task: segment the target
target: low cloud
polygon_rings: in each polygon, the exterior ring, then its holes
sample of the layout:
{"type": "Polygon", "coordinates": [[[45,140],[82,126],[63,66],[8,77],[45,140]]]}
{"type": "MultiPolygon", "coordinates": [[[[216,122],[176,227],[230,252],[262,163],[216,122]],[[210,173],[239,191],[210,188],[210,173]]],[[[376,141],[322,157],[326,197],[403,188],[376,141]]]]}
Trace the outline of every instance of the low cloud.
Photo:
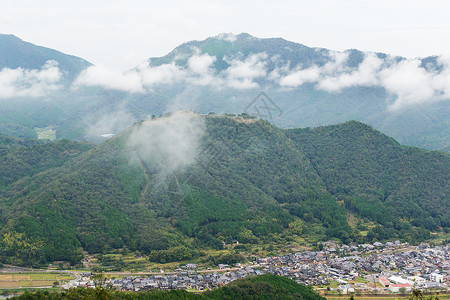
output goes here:
{"type": "Polygon", "coordinates": [[[312,68],[304,69],[297,69],[285,76],[280,78],[279,80],[279,84],[284,87],[297,87],[309,82],[316,82],[320,79],[321,71],[319,67],[310,67],[312,68]]]}
{"type": "Polygon", "coordinates": [[[348,57],[348,53],[342,52],[330,51],[328,55],[329,55],[329,62],[322,66],[312,66],[308,68],[302,68],[302,66],[298,66],[292,70],[288,71],[281,72],[277,71],[279,75],[279,79],[274,76],[271,79],[279,82],[280,86],[284,87],[288,87],[295,88],[300,86],[306,83],[311,83],[320,82],[327,78],[332,78],[338,74],[340,74],[346,69],[345,67],[348,57]]]}
{"type": "Polygon", "coordinates": [[[251,55],[243,61],[236,59],[231,60],[229,67],[224,71],[227,85],[230,87],[238,89],[244,89],[255,88],[259,87],[258,83],[254,82],[254,79],[264,77],[267,75],[266,67],[267,63],[267,57],[268,57],[266,53],[260,53],[251,55]]]}
{"type": "Polygon", "coordinates": [[[0,98],[27,97],[36,97],[43,96],[53,91],[60,90],[61,86],[59,83],[62,78],[62,74],[56,61],[47,61],[45,65],[40,70],[36,69],[30,69],[16,68],[18,69],[3,68],[0,72],[0,98]]]}
{"type": "Polygon", "coordinates": [[[91,66],[81,72],[81,73],[77,78],[74,83],[74,87],[85,86],[100,86],[108,89],[112,89],[134,93],[139,92],[141,93],[144,92],[141,76],[137,71],[122,72],[110,69],[100,66],[91,66]]]}
{"type": "Polygon", "coordinates": [[[237,39],[237,35],[230,33],[222,33],[224,34],[220,34],[216,37],[219,39],[227,41],[233,43],[231,42],[235,42],[237,39]]]}
{"type": "Polygon", "coordinates": [[[340,72],[333,74],[327,75],[329,74],[323,73],[327,74],[318,80],[317,88],[329,92],[337,92],[345,88],[357,86],[375,86],[379,84],[379,80],[377,75],[383,62],[376,55],[372,53],[368,53],[362,62],[356,70],[350,71],[343,71],[343,69],[339,70],[340,72]]]}
{"type": "Polygon", "coordinates": [[[322,65],[313,65],[305,68],[301,65],[291,66],[291,62],[287,62],[276,56],[270,57],[265,52],[253,54],[242,58],[223,58],[229,66],[222,70],[215,69],[216,57],[201,53],[200,49],[194,48],[192,56],[188,57],[186,66],[180,66],[174,62],[157,66],[151,66],[146,63],[129,72],[120,73],[96,67],[91,67],[84,71],[75,82],[75,86],[86,85],[101,86],[136,93],[145,93],[160,84],[174,84],[181,83],[188,84],[190,89],[196,86],[209,86],[219,90],[226,88],[241,90],[261,88],[259,83],[263,80],[274,83],[280,87],[294,89],[308,83],[313,85],[315,89],[322,90],[331,93],[338,93],[345,89],[355,87],[382,87],[393,97],[388,106],[390,110],[397,110],[406,106],[432,102],[450,98],[450,60],[441,57],[438,61],[441,68],[423,68],[419,59],[409,59],[397,60],[392,57],[381,58],[374,53],[365,53],[362,62],[356,67],[349,67],[349,51],[342,52],[328,51],[328,62],[322,65]],[[269,70],[269,65],[277,66],[269,70]]]}
{"type": "Polygon", "coordinates": [[[131,153],[133,161],[138,162],[144,162],[149,169],[160,176],[166,177],[177,171],[179,171],[194,163],[200,149],[200,141],[204,133],[205,126],[203,118],[193,113],[187,112],[177,112],[168,117],[161,117],[157,119],[146,121],[139,125],[135,126],[128,140],[127,145],[131,153]]]}
{"type": "Polygon", "coordinates": [[[144,87],[150,87],[154,85],[161,84],[172,84],[184,79],[187,75],[186,71],[180,68],[173,63],[169,64],[165,64],[158,66],[154,67],[150,67],[148,64],[138,67],[138,72],[142,79],[142,84],[144,87]]]}
{"type": "Polygon", "coordinates": [[[113,110],[106,112],[98,112],[85,118],[84,122],[87,124],[86,134],[86,138],[90,140],[99,141],[103,140],[102,136],[107,136],[111,134],[115,134],[125,129],[138,120],[130,113],[127,110],[124,105],[120,105],[113,110]]]}
{"type": "Polygon", "coordinates": [[[321,67],[317,66],[302,69],[298,67],[288,71],[285,69],[272,71],[271,79],[283,87],[296,88],[306,83],[313,83],[316,89],[332,93],[337,93],[347,88],[356,87],[382,87],[394,98],[387,108],[394,111],[413,105],[429,103],[446,99],[450,99],[450,60],[441,57],[437,60],[442,68],[433,68],[427,69],[423,68],[419,59],[404,59],[396,62],[391,56],[383,60],[373,53],[366,53],[363,60],[357,68],[348,68],[347,63],[348,56],[330,52],[330,62],[321,67]]]}
{"type": "Polygon", "coordinates": [[[261,53],[251,55],[243,61],[236,59],[230,59],[228,62],[230,66],[218,74],[213,67],[216,57],[194,51],[196,53],[189,58],[186,67],[179,66],[174,62],[157,66],[152,66],[147,62],[142,64],[135,69],[127,72],[119,72],[101,67],[92,66],[83,71],[74,83],[74,87],[85,86],[99,86],[110,89],[114,89],[134,93],[143,93],[153,88],[151,87],[161,84],[173,84],[181,82],[202,86],[210,85],[220,89],[226,87],[237,89],[245,89],[258,88],[259,86],[255,79],[266,77],[267,54],[261,53]]]}

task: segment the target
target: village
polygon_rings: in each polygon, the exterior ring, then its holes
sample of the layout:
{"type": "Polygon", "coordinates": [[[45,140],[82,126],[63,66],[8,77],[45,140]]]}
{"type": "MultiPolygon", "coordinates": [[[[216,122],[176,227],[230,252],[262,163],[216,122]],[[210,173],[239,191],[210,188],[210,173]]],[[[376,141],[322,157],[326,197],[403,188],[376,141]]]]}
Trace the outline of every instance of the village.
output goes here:
{"type": "MultiPolygon", "coordinates": [[[[397,241],[393,242],[353,245],[338,245],[332,242],[324,243],[324,249],[320,251],[297,252],[288,255],[271,257],[257,258],[252,262],[247,264],[239,264],[233,268],[225,264],[217,265],[218,269],[212,270],[200,270],[196,264],[188,264],[171,272],[140,276],[129,276],[117,279],[107,279],[102,283],[118,290],[129,291],[139,291],[155,289],[170,290],[168,289],[205,290],[224,285],[241,278],[269,273],[290,278],[301,284],[312,286],[323,294],[378,294],[407,293],[417,289],[427,292],[448,292],[450,285],[450,246],[431,246],[427,244],[413,246],[397,241]]],[[[97,283],[90,272],[82,273],[66,287],[86,286],[94,288],[97,283]]]]}

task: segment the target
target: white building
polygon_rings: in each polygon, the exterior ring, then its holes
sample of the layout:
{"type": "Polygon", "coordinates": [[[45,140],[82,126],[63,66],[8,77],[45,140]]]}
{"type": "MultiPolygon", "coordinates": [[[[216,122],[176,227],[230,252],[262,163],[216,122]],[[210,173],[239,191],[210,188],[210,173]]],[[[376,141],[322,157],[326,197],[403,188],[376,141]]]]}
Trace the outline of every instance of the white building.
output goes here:
{"type": "Polygon", "coordinates": [[[403,291],[407,293],[410,292],[411,292],[411,286],[408,284],[391,284],[389,288],[391,292],[397,293],[401,291],[403,292],[403,291]]]}
{"type": "Polygon", "coordinates": [[[443,283],[444,281],[444,276],[440,274],[436,273],[431,273],[430,276],[430,280],[433,282],[443,283]]]}
{"type": "Polygon", "coordinates": [[[392,276],[388,278],[389,280],[390,281],[396,284],[409,284],[409,281],[408,280],[403,278],[399,276],[392,276]]]}
{"type": "Polygon", "coordinates": [[[345,284],[347,285],[340,285],[339,288],[343,294],[354,293],[355,291],[355,289],[349,284],[345,284]]]}

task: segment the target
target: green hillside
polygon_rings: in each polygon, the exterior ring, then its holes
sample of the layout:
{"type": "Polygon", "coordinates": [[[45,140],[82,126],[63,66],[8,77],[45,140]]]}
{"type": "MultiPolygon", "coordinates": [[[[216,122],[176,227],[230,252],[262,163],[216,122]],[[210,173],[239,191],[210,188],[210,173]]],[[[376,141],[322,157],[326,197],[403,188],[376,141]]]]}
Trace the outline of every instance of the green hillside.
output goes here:
{"type": "Polygon", "coordinates": [[[309,158],[327,187],[328,191],[339,199],[344,200],[346,208],[358,214],[363,217],[367,217],[385,226],[381,236],[390,238],[394,237],[396,232],[412,225],[434,230],[439,226],[449,227],[450,213],[450,156],[438,151],[425,151],[418,148],[402,146],[392,139],[362,123],[352,121],[340,125],[321,127],[310,129],[296,129],[286,131],[287,135],[294,140],[309,158]]]}
{"type": "Polygon", "coordinates": [[[89,149],[92,145],[85,143],[78,143],[66,140],[61,140],[54,143],[41,143],[37,140],[20,140],[16,138],[4,138],[0,137],[0,143],[6,143],[10,147],[0,151],[0,188],[3,188],[24,177],[31,176],[62,165],[72,158],[76,157],[81,153],[89,149]]]}
{"type": "MultiPolygon", "coordinates": [[[[188,161],[186,149],[194,133],[168,131],[160,137],[160,131],[180,121],[170,116],[140,123],[95,147],[66,142],[59,142],[42,145],[38,149],[51,148],[54,153],[45,150],[41,161],[26,161],[27,156],[14,151],[6,153],[4,175],[18,166],[23,166],[22,179],[6,181],[7,189],[0,191],[0,216],[2,221],[0,251],[3,262],[18,264],[40,264],[55,260],[68,260],[75,264],[80,258],[82,249],[94,253],[126,247],[149,255],[150,260],[157,262],[175,261],[197,257],[199,249],[219,249],[236,239],[241,243],[256,244],[277,243],[295,234],[316,239],[339,238],[346,242],[398,238],[414,242],[421,241],[439,226],[447,227],[450,156],[441,152],[431,152],[402,146],[366,125],[356,122],[320,128],[283,131],[266,122],[250,118],[194,115],[193,120],[205,128],[198,142],[198,152],[195,159],[179,168],[170,168],[177,160],[188,161]],[[366,219],[379,224],[365,236],[360,232],[365,228],[354,228],[347,223],[347,211],[353,212],[361,220],[366,219]],[[137,144],[130,143],[137,132],[144,133],[137,144]],[[19,161],[13,164],[8,155],[19,161]],[[171,140],[174,135],[182,141],[171,140]]],[[[39,152],[34,145],[26,149],[37,158],[39,152]]]]}

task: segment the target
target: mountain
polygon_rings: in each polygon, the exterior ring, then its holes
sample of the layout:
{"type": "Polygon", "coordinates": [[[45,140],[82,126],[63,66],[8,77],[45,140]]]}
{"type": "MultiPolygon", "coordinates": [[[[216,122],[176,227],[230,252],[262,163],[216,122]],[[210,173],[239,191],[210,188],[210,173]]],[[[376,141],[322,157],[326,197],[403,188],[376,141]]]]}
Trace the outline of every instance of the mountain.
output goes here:
{"type": "Polygon", "coordinates": [[[22,138],[38,138],[35,128],[58,127],[76,117],[80,104],[89,107],[82,102],[83,93],[75,93],[69,89],[72,83],[82,70],[90,66],[89,62],[81,58],[65,54],[55,50],[28,43],[13,35],[0,34],[0,88],[0,133],[11,135],[22,138]]]}
{"type": "MultiPolygon", "coordinates": [[[[94,147],[66,142],[57,142],[18,149],[37,154],[40,149],[52,148],[55,155],[47,155],[48,150],[42,151],[46,161],[17,162],[33,166],[35,171],[23,167],[22,177],[6,182],[0,192],[1,229],[0,254],[5,263],[40,265],[52,260],[68,260],[75,264],[81,257],[81,249],[94,253],[125,247],[148,254],[150,260],[158,262],[174,261],[196,257],[200,248],[222,249],[223,242],[230,243],[235,239],[244,244],[270,243],[284,243],[299,235],[313,242],[324,239],[338,238],[346,242],[401,239],[415,243],[429,237],[429,230],[449,227],[448,208],[450,156],[443,152],[432,152],[404,146],[367,125],[354,121],[338,125],[307,129],[284,130],[247,115],[235,116],[198,115],[190,113],[177,113],[134,124],[131,128],[94,147]],[[348,214],[353,215],[359,224],[348,223],[348,214]]],[[[4,159],[3,166],[6,170],[18,167],[4,159]]],[[[19,155],[12,150],[8,154],[23,160],[29,155],[19,155]]]]}
{"type": "MultiPolygon", "coordinates": [[[[157,97],[162,97],[169,102],[168,107],[175,106],[181,109],[191,109],[204,113],[211,111],[219,113],[240,113],[246,108],[248,103],[256,97],[260,91],[264,91],[283,112],[282,116],[272,118],[271,122],[282,127],[309,127],[335,124],[351,120],[356,120],[372,125],[377,129],[395,138],[403,144],[429,149],[440,149],[450,144],[450,124],[446,115],[450,114],[450,107],[446,101],[437,101],[427,105],[420,104],[412,105],[405,105],[398,109],[390,109],[402,95],[396,95],[397,88],[390,80],[373,78],[379,67],[384,76],[391,75],[396,78],[407,78],[415,74],[403,73],[403,63],[408,65],[408,59],[381,53],[364,52],[354,49],[339,52],[328,49],[311,47],[277,38],[257,38],[244,33],[238,35],[224,34],[201,41],[193,41],[182,44],[165,56],[149,59],[149,65],[156,67],[175,65],[188,70],[202,57],[206,55],[212,57],[211,71],[221,88],[216,88],[204,83],[205,77],[194,77],[185,83],[172,84],[171,89],[158,91],[157,97]],[[182,100],[171,104],[170,99],[179,99],[182,95],[182,100]],[[376,81],[388,81],[384,84],[376,81]],[[391,91],[385,87],[392,87],[391,91]]],[[[429,72],[431,76],[437,70],[442,70],[442,65],[436,56],[416,60],[419,64],[418,68],[406,72],[429,72]]]]}
{"type": "Polygon", "coordinates": [[[0,34],[0,69],[7,68],[14,69],[18,68],[29,69],[40,69],[47,61],[52,60],[58,62],[58,66],[67,77],[72,80],[84,69],[92,64],[83,59],[75,56],[65,54],[55,50],[36,45],[26,42],[11,34],[0,34]]]}
{"type": "Polygon", "coordinates": [[[137,121],[146,119],[151,115],[158,115],[179,110],[192,110],[201,113],[215,112],[219,114],[247,112],[249,103],[263,91],[279,108],[281,113],[267,118],[270,122],[282,128],[311,127],[336,124],[352,120],[366,123],[394,138],[402,144],[434,150],[443,149],[450,146],[450,132],[448,96],[444,85],[440,86],[449,71],[442,59],[436,56],[417,59],[409,59],[382,53],[363,52],[355,49],[340,51],[311,47],[279,38],[257,38],[244,33],[239,35],[223,34],[203,40],[183,43],[165,56],[153,57],[136,67],[121,74],[92,66],[86,61],[52,50],[32,45],[10,35],[0,35],[0,67],[40,70],[48,59],[57,61],[66,81],[57,81],[20,93],[25,86],[9,87],[18,90],[15,96],[4,96],[9,101],[0,101],[0,133],[22,137],[37,137],[36,128],[53,127],[58,139],[88,140],[96,142],[104,141],[103,134],[118,133],[137,121]],[[31,94],[36,90],[42,94],[38,96],[31,94]]]}
{"type": "Polygon", "coordinates": [[[393,139],[384,135],[365,124],[353,121],[333,126],[319,127],[312,129],[293,129],[286,132],[288,137],[295,141],[308,157],[327,187],[328,191],[339,199],[344,200],[347,209],[358,212],[361,216],[369,217],[385,225],[394,219],[405,218],[411,220],[414,225],[431,229],[439,225],[449,227],[450,213],[450,178],[448,157],[437,151],[425,151],[418,148],[402,146],[393,139]]]}

